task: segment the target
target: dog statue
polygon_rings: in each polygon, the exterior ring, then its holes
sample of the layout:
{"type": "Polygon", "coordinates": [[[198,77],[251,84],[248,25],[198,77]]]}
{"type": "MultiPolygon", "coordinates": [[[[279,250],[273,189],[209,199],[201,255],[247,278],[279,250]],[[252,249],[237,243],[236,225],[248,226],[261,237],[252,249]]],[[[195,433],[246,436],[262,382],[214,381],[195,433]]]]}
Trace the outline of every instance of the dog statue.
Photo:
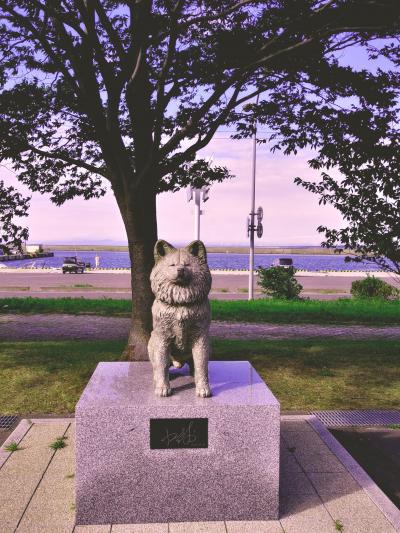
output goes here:
{"type": "Polygon", "coordinates": [[[155,265],[151,273],[150,280],[155,299],[152,309],[153,329],[148,346],[149,355],[153,368],[153,375],[156,395],[163,397],[171,394],[169,379],[169,365],[179,368],[187,361],[194,375],[197,396],[208,398],[211,394],[208,380],[209,330],[211,315],[208,297],[211,286],[211,276],[207,262],[207,254],[204,244],[198,240],[191,243],[185,248],[177,249],[163,240],[158,240],[154,248],[155,265]]]}

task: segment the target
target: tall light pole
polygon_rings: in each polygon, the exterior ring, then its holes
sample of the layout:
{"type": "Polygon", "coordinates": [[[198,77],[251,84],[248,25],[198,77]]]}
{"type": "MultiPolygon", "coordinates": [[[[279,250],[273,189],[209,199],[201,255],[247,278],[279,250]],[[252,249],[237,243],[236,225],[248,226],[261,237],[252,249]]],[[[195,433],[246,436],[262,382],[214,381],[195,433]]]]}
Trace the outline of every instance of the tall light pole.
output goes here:
{"type": "MultiPolygon", "coordinates": [[[[262,223],[261,223],[263,216],[263,211],[260,206],[256,214],[255,209],[255,194],[256,172],[256,155],[257,141],[256,137],[257,133],[257,123],[255,119],[254,124],[253,144],[252,165],[252,175],[251,198],[251,209],[248,221],[248,232],[250,239],[249,262],[249,271],[248,294],[248,300],[252,300],[254,297],[254,233],[257,232],[258,237],[261,238],[263,231],[262,223]],[[256,227],[255,223],[255,218],[257,215],[258,223],[256,227]]],[[[256,104],[257,106],[259,99],[259,95],[257,95],[256,104]]]]}
{"type": "Polygon", "coordinates": [[[195,188],[189,187],[187,193],[188,202],[194,200],[194,240],[200,240],[200,215],[204,213],[201,209],[201,201],[206,202],[209,198],[209,194],[210,186],[205,186],[199,189],[195,188]]]}

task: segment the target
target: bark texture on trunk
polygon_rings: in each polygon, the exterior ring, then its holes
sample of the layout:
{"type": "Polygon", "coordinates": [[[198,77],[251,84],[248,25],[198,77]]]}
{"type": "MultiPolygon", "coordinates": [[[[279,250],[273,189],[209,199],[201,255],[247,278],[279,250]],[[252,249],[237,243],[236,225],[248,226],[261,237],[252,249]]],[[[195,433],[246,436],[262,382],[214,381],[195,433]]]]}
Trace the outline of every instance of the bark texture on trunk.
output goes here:
{"type": "Polygon", "coordinates": [[[124,352],[125,359],[139,361],[148,360],[147,346],[152,329],[152,318],[151,309],[154,298],[150,284],[150,274],[154,264],[154,246],[157,239],[156,195],[153,190],[144,189],[133,193],[127,198],[127,194],[121,195],[115,189],[114,191],[124,222],[128,239],[128,243],[131,263],[132,311],[132,321],[127,345],[124,352]]]}

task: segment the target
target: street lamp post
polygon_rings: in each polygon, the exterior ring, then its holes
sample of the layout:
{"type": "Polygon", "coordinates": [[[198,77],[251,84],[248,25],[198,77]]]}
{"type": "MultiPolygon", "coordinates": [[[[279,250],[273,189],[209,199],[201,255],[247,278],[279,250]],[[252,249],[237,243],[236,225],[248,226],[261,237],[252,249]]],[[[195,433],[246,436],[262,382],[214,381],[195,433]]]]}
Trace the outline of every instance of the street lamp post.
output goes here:
{"type": "MultiPolygon", "coordinates": [[[[257,129],[257,124],[255,120],[254,127],[253,141],[252,174],[251,199],[251,209],[248,221],[248,235],[250,238],[249,263],[248,301],[254,299],[254,235],[257,231],[257,236],[261,238],[263,231],[262,221],[263,215],[263,211],[261,207],[258,208],[257,213],[255,211],[255,195],[256,173],[256,169],[257,129]],[[255,224],[255,218],[257,215],[257,227],[255,224]]],[[[256,104],[257,106],[259,99],[259,95],[257,95],[256,104]]]]}
{"type": "Polygon", "coordinates": [[[210,186],[205,186],[201,188],[195,188],[189,187],[188,192],[188,202],[194,200],[194,240],[200,240],[200,215],[204,214],[204,211],[201,210],[201,201],[206,202],[209,198],[209,194],[210,186]]]}
{"type": "Polygon", "coordinates": [[[261,238],[263,234],[263,226],[262,222],[263,216],[263,209],[260,205],[255,213],[254,207],[247,220],[247,231],[250,238],[250,244],[249,267],[249,279],[248,300],[254,299],[254,247],[255,233],[257,233],[257,237],[261,238]],[[257,218],[257,224],[255,224],[255,218],[257,218]]]}

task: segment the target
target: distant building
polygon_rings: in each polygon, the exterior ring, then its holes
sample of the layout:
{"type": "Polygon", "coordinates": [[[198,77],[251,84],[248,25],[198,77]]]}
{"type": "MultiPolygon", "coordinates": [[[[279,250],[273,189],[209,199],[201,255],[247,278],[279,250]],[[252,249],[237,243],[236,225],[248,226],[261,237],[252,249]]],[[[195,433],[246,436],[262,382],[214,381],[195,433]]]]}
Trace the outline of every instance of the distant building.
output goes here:
{"type": "Polygon", "coordinates": [[[41,244],[26,244],[25,249],[26,249],[26,253],[39,253],[43,252],[43,245],[41,244]]]}

